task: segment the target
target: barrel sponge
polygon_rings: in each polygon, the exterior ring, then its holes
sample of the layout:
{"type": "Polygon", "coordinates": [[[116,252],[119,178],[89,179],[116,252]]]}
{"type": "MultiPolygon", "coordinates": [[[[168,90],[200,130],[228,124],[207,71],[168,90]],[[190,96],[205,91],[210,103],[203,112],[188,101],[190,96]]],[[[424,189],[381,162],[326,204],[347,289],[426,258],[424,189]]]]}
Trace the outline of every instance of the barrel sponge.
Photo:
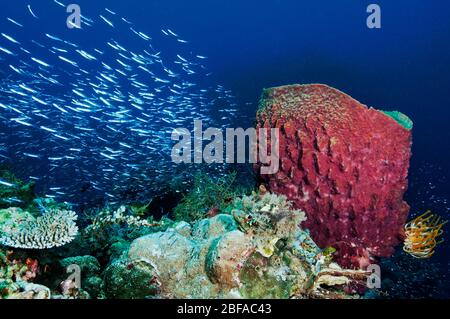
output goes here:
{"type": "MultiPolygon", "coordinates": [[[[279,172],[269,175],[260,175],[261,180],[272,192],[285,195],[294,203],[295,207],[306,212],[308,220],[302,225],[310,230],[312,237],[321,248],[332,246],[336,248],[338,261],[345,267],[366,267],[375,256],[390,256],[394,247],[403,240],[403,228],[410,207],[402,198],[406,190],[412,139],[412,122],[407,116],[399,112],[383,112],[366,106],[340,91],[325,85],[313,84],[308,85],[295,85],[266,89],[263,94],[257,116],[257,128],[279,128],[279,172]]],[[[257,163],[255,168],[258,173],[263,164],[257,163]]]]}
{"type": "Polygon", "coordinates": [[[67,210],[53,209],[49,210],[37,218],[18,208],[10,208],[8,209],[0,210],[0,245],[16,248],[29,249],[47,249],[62,246],[72,241],[78,233],[78,229],[76,222],[77,216],[75,212],[67,210]]]}

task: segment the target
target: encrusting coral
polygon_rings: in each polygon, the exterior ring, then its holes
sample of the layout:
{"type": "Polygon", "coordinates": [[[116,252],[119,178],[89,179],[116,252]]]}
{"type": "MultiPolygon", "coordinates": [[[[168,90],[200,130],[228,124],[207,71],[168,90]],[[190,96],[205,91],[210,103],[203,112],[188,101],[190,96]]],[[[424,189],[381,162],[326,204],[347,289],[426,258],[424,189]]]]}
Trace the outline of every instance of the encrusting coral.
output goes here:
{"type": "Polygon", "coordinates": [[[62,246],[72,241],[78,233],[78,228],[76,224],[77,215],[74,211],[66,210],[50,209],[40,216],[35,217],[29,213],[18,208],[0,209],[0,244],[9,247],[27,249],[45,249],[62,246]]]}

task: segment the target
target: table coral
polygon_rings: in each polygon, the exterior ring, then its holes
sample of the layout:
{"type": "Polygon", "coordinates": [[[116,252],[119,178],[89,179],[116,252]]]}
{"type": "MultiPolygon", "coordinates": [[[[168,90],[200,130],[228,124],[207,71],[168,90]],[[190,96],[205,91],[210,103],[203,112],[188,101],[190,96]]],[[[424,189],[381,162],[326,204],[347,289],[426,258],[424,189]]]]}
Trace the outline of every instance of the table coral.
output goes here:
{"type": "Polygon", "coordinates": [[[76,222],[77,216],[75,212],[67,210],[51,209],[40,216],[36,218],[29,213],[18,208],[0,209],[0,244],[8,247],[30,249],[45,249],[62,246],[72,241],[78,233],[78,229],[76,222]]]}

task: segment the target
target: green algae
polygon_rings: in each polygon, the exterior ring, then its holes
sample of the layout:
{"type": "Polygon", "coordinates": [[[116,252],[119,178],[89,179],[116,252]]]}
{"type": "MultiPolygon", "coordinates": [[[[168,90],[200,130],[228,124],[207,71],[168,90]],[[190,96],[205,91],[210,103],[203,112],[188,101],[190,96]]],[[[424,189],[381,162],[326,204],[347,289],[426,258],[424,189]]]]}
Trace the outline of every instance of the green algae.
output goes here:
{"type": "Polygon", "coordinates": [[[237,183],[237,177],[236,172],[233,172],[228,175],[214,179],[203,173],[199,173],[194,176],[194,182],[191,191],[185,195],[179,204],[174,208],[173,213],[176,221],[186,221],[190,222],[200,220],[209,216],[207,214],[213,210],[218,213],[223,211],[227,206],[236,196],[240,195],[246,191],[245,189],[241,189],[237,183]]]}
{"type": "Polygon", "coordinates": [[[26,183],[18,178],[10,171],[6,169],[2,169],[4,170],[0,170],[0,179],[15,185],[11,187],[3,185],[0,185],[0,208],[8,208],[14,206],[16,207],[27,208],[27,206],[32,205],[33,199],[36,197],[34,191],[35,183],[33,182],[26,183]]]}

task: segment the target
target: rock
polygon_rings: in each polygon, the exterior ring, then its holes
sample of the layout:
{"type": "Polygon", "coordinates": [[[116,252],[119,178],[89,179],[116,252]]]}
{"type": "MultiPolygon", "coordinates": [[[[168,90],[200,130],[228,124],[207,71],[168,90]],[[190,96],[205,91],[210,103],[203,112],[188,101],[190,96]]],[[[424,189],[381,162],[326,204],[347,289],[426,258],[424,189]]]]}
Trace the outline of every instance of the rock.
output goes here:
{"type": "Polygon", "coordinates": [[[322,275],[324,276],[320,276],[316,283],[318,286],[325,285],[330,286],[341,285],[345,285],[349,283],[350,282],[349,278],[348,278],[344,276],[340,276],[322,275]]]}
{"type": "MultiPolygon", "coordinates": [[[[382,257],[392,255],[394,246],[401,242],[409,207],[403,199],[407,186],[407,179],[411,149],[411,134],[412,122],[404,115],[398,112],[384,112],[369,108],[343,93],[324,84],[284,86],[265,90],[257,115],[257,128],[280,128],[279,149],[279,159],[280,169],[276,174],[259,176],[271,192],[286,195],[296,207],[306,212],[308,220],[302,225],[311,231],[312,238],[322,248],[331,246],[337,249],[337,258],[341,265],[348,267],[366,267],[374,256],[382,257]]],[[[256,164],[256,171],[260,172],[261,164],[256,164]]]]}
{"type": "Polygon", "coordinates": [[[20,282],[16,284],[19,288],[20,289],[18,291],[13,293],[8,296],[8,299],[49,299],[51,298],[51,294],[50,289],[44,286],[32,283],[24,282],[20,282]]]}
{"type": "Polygon", "coordinates": [[[177,232],[184,237],[188,237],[191,235],[192,229],[191,225],[188,223],[184,221],[183,221],[176,223],[173,228],[177,232]]]}
{"type": "Polygon", "coordinates": [[[311,288],[308,292],[308,298],[325,299],[329,298],[338,299],[351,299],[358,298],[366,292],[367,288],[367,281],[371,273],[363,270],[354,270],[342,269],[336,263],[331,263],[328,268],[322,269],[315,277],[311,288]]]}
{"type": "Polygon", "coordinates": [[[222,235],[226,233],[237,229],[237,224],[232,216],[224,214],[220,214],[208,219],[204,219],[196,223],[193,230],[193,236],[195,237],[204,239],[209,238],[213,238],[222,235]]]}
{"type": "Polygon", "coordinates": [[[141,299],[153,297],[157,295],[159,287],[155,269],[151,264],[144,261],[133,261],[120,259],[115,261],[107,267],[104,273],[105,283],[105,292],[107,298],[116,299],[141,299]]]}
{"type": "Polygon", "coordinates": [[[162,281],[169,284],[163,287],[168,291],[173,291],[174,287],[184,274],[185,265],[187,264],[194,249],[195,243],[171,229],[172,231],[155,233],[136,239],[131,245],[128,254],[128,259],[133,261],[138,260],[144,260],[150,263],[162,281]]]}
{"type": "Polygon", "coordinates": [[[218,283],[223,286],[229,288],[234,288],[240,286],[239,274],[242,267],[246,260],[255,249],[250,237],[237,230],[233,230],[214,240],[210,246],[206,258],[206,270],[210,280],[214,283],[218,283]]]}

